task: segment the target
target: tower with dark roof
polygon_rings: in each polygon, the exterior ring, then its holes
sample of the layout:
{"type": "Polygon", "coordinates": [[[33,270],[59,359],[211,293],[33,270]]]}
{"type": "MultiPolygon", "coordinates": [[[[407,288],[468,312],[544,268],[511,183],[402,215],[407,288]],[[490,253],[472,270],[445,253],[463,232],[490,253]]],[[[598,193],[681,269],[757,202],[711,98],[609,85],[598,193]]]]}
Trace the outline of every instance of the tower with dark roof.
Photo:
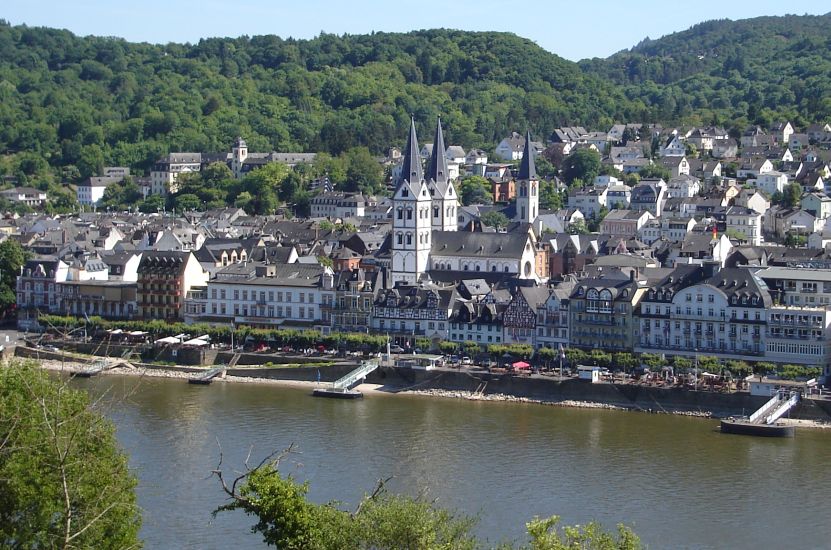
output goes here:
{"type": "Polygon", "coordinates": [[[391,237],[392,263],[392,275],[393,283],[415,284],[427,270],[432,239],[432,198],[423,174],[414,120],[412,118],[400,176],[393,197],[393,224],[391,237]]]}
{"type": "Polygon", "coordinates": [[[530,131],[527,131],[525,139],[525,144],[516,183],[517,195],[515,221],[526,223],[533,223],[538,216],[539,212],[539,183],[535,167],[534,156],[534,151],[530,135],[530,131]]]}
{"type": "Polygon", "coordinates": [[[437,122],[432,152],[425,178],[432,201],[431,216],[431,226],[433,230],[444,231],[457,231],[456,217],[457,199],[455,188],[448,174],[448,169],[446,157],[446,151],[440,117],[437,122]]]}
{"type": "Polygon", "coordinates": [[[232,148],[232,165],[231,167],[235,177],[240,179],[242,171],[242,167],[248,155],[248,148],[245,140],[241,137],[237,137],[232,148]]]}

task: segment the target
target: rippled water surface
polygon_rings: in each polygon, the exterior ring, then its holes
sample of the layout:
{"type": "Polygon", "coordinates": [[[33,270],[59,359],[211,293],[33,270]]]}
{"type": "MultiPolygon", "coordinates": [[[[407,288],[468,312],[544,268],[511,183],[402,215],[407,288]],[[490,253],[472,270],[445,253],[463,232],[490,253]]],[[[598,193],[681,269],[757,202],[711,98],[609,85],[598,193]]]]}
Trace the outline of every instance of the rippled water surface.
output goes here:
{"type": "Polygon", "coordinates": [[[492,541],[523,539],[525,521],[535,516],[561,515],[568,524],[598,519],[610,528],[620,521],[631,525],[650,548],[830,548],[828,520],[831,515],[831,432],[800,431],[795,439],[768,439],[721,435],[715,421],[612,411],[571,409],[508,403],[484,403],[374,394],[358,401],[315,399],[303,390],[260,385],[217,383],[207,387],[189,385],[183,381],[108,377],[76,382],[97,395],[106,393],[107,410],[118,426],[118,435],[140,479],[138,496],[145,513],[142,534],[148,548],[263,548],[259,537],[249,532],[254,520],[242,514],[225,513],[212,520],[210,512],[224,501],[217,481],[209,476],[219,457],[219,441],[227,468],[240,468],[252,444],[252,460],[294,443],[299,451],[284,468],[311,484],[310,497],[316,501],[339,500],[351,507],[379,478],[394,475],[392,490],[414,494],[424,490],[441,504],[480,516],[478,532],[492,541]]]}

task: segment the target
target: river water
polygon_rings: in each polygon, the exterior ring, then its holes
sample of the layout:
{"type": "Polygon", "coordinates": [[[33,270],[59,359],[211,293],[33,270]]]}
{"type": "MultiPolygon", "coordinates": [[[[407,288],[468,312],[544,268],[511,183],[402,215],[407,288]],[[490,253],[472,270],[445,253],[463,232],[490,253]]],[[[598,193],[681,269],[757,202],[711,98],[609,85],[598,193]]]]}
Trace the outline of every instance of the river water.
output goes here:
{"type": "Polygon", "coordinates": [[[213,520],[210,512],[225,501],[216,479],[210,477],[222,447],[226,469],[240,469],[252,444],[252,461],[294,443],[298,451],[282,469],[310,482],[310,497],[316,501],[340,500],[349,508],[382,477],[396,476],[389,486],[396,492],[423,492],[444,506],[480,516],[477,532],[492,542],[524,540],[524,522],[535,516],[559,515],[569,524],[598,520],[609,528],[620,522],[630,525],[650,548],[831,548],[828,520],[831,515],[831,483],[828,471],[831,454],[831,433],[817,430],[799,431],[795,439],[767,439],[719,434],[715,420],[588,409],[569,409],[528,404],[462,401],[375,393],[355,402],[312,398],[308,391],[267,385],[216,383],[208,387],[188,385],[185,381],[108,376],[76,382],[96,396],[105,394],[106,412],[116,423],[119,437],[139,478],[138,499],[145,512],[141,534],[148,548],[242,549],[263,547],[260,537],[249,532],[254,519],[239,513],[223,513],[213,520]]]}

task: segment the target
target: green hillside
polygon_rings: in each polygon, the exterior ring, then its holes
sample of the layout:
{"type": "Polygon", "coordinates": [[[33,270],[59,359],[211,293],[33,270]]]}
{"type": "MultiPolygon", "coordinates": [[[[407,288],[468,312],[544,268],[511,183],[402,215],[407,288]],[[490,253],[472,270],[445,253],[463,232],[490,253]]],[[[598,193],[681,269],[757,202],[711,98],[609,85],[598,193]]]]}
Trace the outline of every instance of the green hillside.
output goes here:
{"type": "Polygon", "coordinates": [[[702,122],[713,120],[728,124],[765,123],[778,118],[786,118],[802,124],[831,118],[831,14],[819,16],[762,17],[738,21],[718,20],[701,23],[687,30],[655,40],[645,40],[629,50],[620,52],[607,59],[586,60],[579,63],[585,72],[605,78],[624,88],[626,94],[643,98],[657,115],[669,120],[698,118],[702,122]]]}
{"type": "Polygon", "coordinates": [[[53,165],[76,165],[84,175],[102,154],[106,162],[147,168],[165,150],[227,151],[235,135],[245,136],[251,150],[309,150],[339,153],[355,146],[368,146],[374,153],[404,140],[409,114],[414,113],[425,137],[441,113],[450,143],[491,147],[512,130],[531,128],[535,135],[546,136],[558,125],[577,123],[605,126],[616,120],[641,116],[645,107],[594,77],[583,75],[578,66],[549,53],[525,39],[507,33],[473,33],[441,30],[356,36],[322,35],[312,40],[284,40],[275,36],[204,40],[195,45],[168,44],[164,46],[129,43],[121,39],[75,36],[68,31],[1,25],[0,36],[0,151],[34,151],[46,156],[53,165]]]}
{"type": "Polygon", "coordinates": [[[546,51],[530,41],[507,33],[440,30],[348,36],[323,35],[307,41],[267,36],[207,39],[195,44],[151,45],[104,37],[78,37],[67,31],[0,24],[0,153],[26,152],[0,160],[0,172],[36,173],[59,166],[71,180],[94,173],[102,163],[132,166],[140,172],[166,151],[227,151],[235,135],[244,135],[252,151],[324,151],[337,155],[357,147],[367,147],[374,155],[403,141],[410,112],[415,115],[422,136],[427,139],[438,114],[444,119],[448,142],[489,149],[511,131],[530,128],[535,137],[547,138],[558,125],[577,125],[606,130],[613,122],[718,123],[733,127],[787,117],[798,124],[831,118],[831,16],[787,16],[738,21],[712,21],[655,41],[647,41],[609,58],[572,63],[546,51]]]}

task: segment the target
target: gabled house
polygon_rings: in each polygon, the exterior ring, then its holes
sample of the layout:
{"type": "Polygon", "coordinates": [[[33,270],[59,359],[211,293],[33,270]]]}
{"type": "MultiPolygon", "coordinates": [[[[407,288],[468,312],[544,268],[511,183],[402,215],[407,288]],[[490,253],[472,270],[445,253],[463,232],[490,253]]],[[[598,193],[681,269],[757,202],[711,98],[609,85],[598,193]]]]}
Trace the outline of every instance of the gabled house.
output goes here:
{"type": "Polygon", "coordinates": [[[765,158],[756,158],[752,159],[746,159],[737,170],[737,178],[742,179],[757,177],[762,174],[768,173],[773,171],[774,167],[771,161],[765,158]]]}
{"type": "Polygon", "coordinates": [[[774,137],[777,143],[783,145],[788,143],[790,138],[794,133],[794,129],[790,122],[786,121],[782,122],[780,121],[772,124],[769,129],[769,134],[774,137]]]}
{"type": "Polygon", "coordinates": [[[735,139],[731,138],[721,139],[714,140],[711,153],[713,157],[718,159],[733,158],[737,156],[738,152],[738,144],[735,139]]]}
{"type": "Polygon", "coordinates": [[[660,159],[660,164],[671,172],[671,177],[676,177],[690,174],[690,165],[685,156],[677,156],[665,157],[660,159]]]}
{"type": "Polygon", "coordinates": [[[662,179],[644,179],[637,185],[632,188],[630,198],[630,209],[637,211],[648,211],[655,217],[661,217],[664,205],[667,199],[666,184],[662,179]]]}
{"type": "Polygon", "coordinates": [[[830,197],[824,193],[815,192],[811,193],[808,193],[803,196],[800,202],[802,209],[811,214],[820,220],[825,220],[831,217],[831,197],[830,197]]]}
{"type": "Polygon", "coordinates": [[[698,178],[688,175],[682,175],[671,178],[667,184],[667,192],[669,197],[674,198],[687,198],[695,196],[701,191],[701,184],[698,178]]]}
{"type": "Polygon", "coordinates": [[[673,157],[684,156],[686,153],[686,145],[679,134],[671,134],[663,143],[659,150],[659,155],[662,157],[673,157]]]}

